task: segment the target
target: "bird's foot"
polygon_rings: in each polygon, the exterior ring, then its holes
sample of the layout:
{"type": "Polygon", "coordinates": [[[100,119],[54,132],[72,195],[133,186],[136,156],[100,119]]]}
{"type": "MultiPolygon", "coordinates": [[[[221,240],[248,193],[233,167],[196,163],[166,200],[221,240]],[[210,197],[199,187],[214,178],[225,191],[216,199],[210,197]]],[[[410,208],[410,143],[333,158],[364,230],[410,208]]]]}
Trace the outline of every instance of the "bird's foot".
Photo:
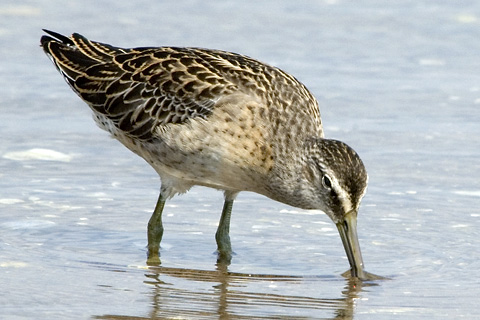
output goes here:
{"type": "Polygon", "coordinates": [[[161,264],[160,256],[159,254],[159,250],[157,249],[156,251],[152,250],[149,249],[148,251],[146,264],[149,266],[160,266],[161,264]]]}
{"type": "Polygon", "coordinates": [[[221,251],[217,250],[216,252],[217,256],[217,266],[228,266],[231,264],[232,256],[235,254],[231,251],[221,251]]]}

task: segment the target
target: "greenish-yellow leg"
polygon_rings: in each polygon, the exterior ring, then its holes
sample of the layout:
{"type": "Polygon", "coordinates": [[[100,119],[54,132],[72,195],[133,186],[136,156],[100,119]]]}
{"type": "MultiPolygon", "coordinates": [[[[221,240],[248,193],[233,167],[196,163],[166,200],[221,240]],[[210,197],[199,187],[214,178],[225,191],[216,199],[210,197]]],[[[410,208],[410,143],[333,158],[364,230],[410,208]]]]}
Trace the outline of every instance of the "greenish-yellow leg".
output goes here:
{"type": "Polygon", "coordinates": [[[217,262],[222,263],[229,264],[231,260],[232,255],[232,251],[229,233],[230,220],[234,199],[226,198],[223,208],[221,217],[218,228],[216,234],[216,239],[218,251],[218,257],[217,262]]]}
{"type": "Polygon", "coordinates": [[[166,200],[160,192],[155,209],[148,223],[147,236],[148,234],[148,252],[147,265],[160,265],[160,261],[159,254],[160,244],[163,234],[162,214],[163,210],[166,200]]]}

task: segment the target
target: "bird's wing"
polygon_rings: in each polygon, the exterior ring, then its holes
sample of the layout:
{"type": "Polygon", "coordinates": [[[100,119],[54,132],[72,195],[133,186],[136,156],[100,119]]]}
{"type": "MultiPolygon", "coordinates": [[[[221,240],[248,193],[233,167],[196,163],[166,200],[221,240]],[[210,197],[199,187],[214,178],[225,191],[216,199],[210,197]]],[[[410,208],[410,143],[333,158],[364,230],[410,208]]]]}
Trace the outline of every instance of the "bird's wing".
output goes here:
{"type": "Polygon", "coordinates": [[[245,56],[223,51],[193,48],[162,47],[125,49],[89,40],[78,34],[74,34],[69,38],[53,32],[44,30],[50,35],[44,35],[41,39],[41,45],[75,92],[96,112],[108,117],[118,129],[135,138],[146,140],[153,138],[157,128],[169,124],[183,124],[196,117],[206,118],[212,113],[216,103],[221,98],[237,91],[268,101],[275,101],[281,109],[283,104],[293,104],[312,109],[308,112],[314,117],[320,119],[317,102],[305,87],[292,76],[276,68],[267,65],[245,56]]]}
{"type": "Polygon", "coordinates": [[[40,44],[73,89],[94,111],[106,116],[121,130],[131,136],[144,140],[150,139],[154,135],[156,127],[168,124],[180,124],[197,117],[207,117],[212,111],[213,107],[219,96],[235,91],[236,86],[214,72],[192,49],[171,47],[125,49],[91,41],[76,33],[69,38],[49,31],[50,36],[43,36],[40,44]]]}

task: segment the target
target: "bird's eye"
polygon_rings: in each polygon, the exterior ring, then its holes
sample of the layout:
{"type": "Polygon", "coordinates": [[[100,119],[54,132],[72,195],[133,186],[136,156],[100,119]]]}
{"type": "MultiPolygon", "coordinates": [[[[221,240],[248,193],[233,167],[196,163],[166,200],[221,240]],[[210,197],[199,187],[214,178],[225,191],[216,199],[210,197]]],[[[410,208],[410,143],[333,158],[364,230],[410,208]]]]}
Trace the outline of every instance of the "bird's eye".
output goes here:
{"type": "Polygon", "coordinates": [[[322,183],[325,188],[328,189],[332,189],[332,184],[330,179],[327,175],[323,175],[322,179],[322,183]]]}

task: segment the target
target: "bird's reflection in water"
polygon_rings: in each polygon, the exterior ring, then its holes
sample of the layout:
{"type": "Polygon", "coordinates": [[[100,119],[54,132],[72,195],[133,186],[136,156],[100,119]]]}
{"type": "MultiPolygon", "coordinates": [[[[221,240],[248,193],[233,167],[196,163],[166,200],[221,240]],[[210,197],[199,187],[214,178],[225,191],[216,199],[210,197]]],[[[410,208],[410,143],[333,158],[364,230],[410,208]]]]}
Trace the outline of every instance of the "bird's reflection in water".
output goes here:
{"type": "Polygon", "coordinates": [[[152,307],[149,317],[104,315],[95,317],[98,319],[166,319],[176,318],[185,319],[265,319],[330,319],[345,320],[354,318],[355,303],[361,296],[362,288],[377,284],[370,282],[362,282],[355,279],[348,279],[328,277],[312,277],[248,274],[229,272],[226,266],[217,265],[217,270],[213,271],[163,267],[149,267],[145,283],[152,286],[152,307]],[[320,292],[322,288],[332,288],[332,282],[344,281],[345,285],[339,294],[333,292],[334,298],[327,298],[309,297],[309,293],[320,292]]]}

